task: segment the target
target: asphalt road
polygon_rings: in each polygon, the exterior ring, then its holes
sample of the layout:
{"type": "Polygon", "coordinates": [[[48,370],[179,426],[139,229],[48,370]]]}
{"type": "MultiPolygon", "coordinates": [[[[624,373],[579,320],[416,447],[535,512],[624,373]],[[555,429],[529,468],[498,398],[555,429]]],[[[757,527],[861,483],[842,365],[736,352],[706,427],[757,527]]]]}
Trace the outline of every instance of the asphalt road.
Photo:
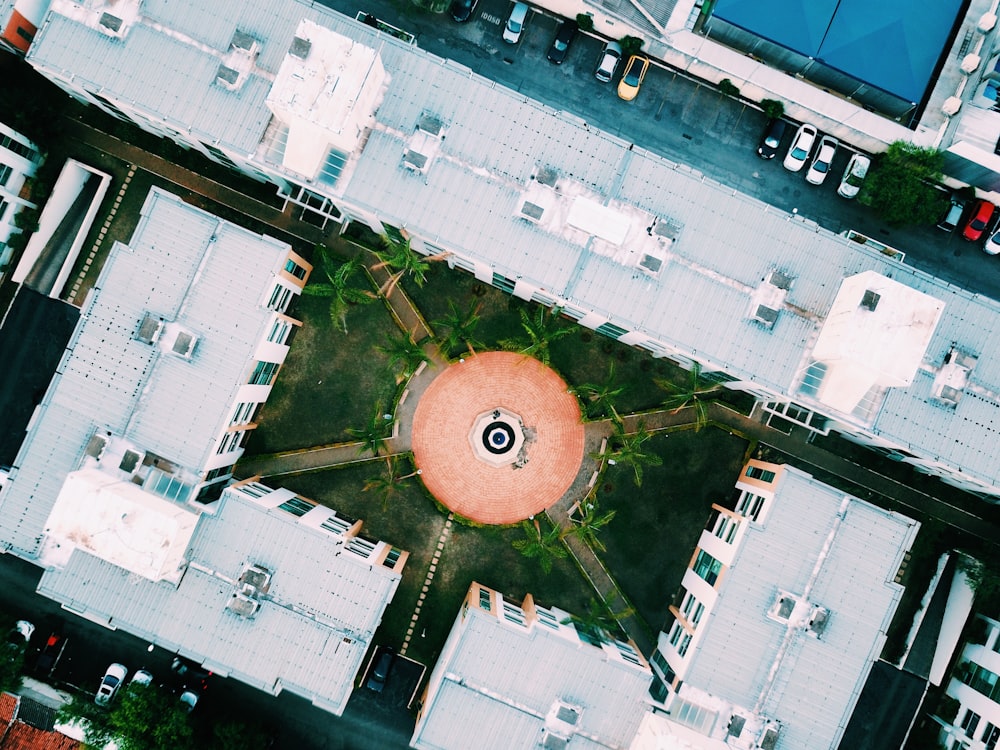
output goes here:
{"type": "MultiPolygon", "coordinates": [[[[292,750],[368,750],[375,748],[390,750],[406,748],[413,729],[413,719],[393,689],[392,673],[383,697],[361,689],[353,695],[343,717],[337,717],[314,707],[305,700],[287,693],[274,697],[233,680],[214,675],[209,678],[192,715],[192,721],[209,723],[226,714],[263,726],[275,741],[274,747],[292,750]]],[[[169,669],[175,654],[158,648],[149,649],[149,643],[121,631],[113,631],[63,610],[59,604],[35,593],[42,570],[11,555],[0,555],[0,609],[16,619],[27,619],[37,626],[29,648],[28,665],[51,632],[58,629],[67,640],[65,649],[50,678],[32,675],[62,689],[93,695],[109,663],[119,662],[128,667],[130,674],[141,667],[153,672],[155,682],[179,691],[186,683],[169,669]]]]}
{"type": "Polygon", "coordinates": [[[466,66],[471,70],[671,160],[691,166],[707,176],[776,207],[797,213],[837,233],[853,229],[905,253],[907,263],[956,285],[1000,300],[1000,258],[986,255],[979,245],[930,227],[891,228],[865,207],[836,195],[836,189],[852,150],[846,143],[837,152],[829,178],[821,187],[806,184],[803,171],[792,174],[781,167],[781,158],[793,135],[790,128],[777,158],[767,162],[756,156],[756,147],[767,118],[750,104],[725,97],[716,88],[691,79],[674,69],[653,65],[634,102],[623,102],[616,97],[617,76],[611,83],[600,83],[592,76],[605,40],[580,34],[571,45],[564,63],[557,66],[545,60],[558,20],[538,9],[530,13],[520,42],[513,46],[502,41],[501,33],[512,3],[507,0],[479,0],[469,22],[458,24],[446,13],[433,15],[403,0],[365,0],[362,6],[348,0],[321,0],[324,4],[352,17],[361,9],[415,35],[418,47],[466,66]]]}

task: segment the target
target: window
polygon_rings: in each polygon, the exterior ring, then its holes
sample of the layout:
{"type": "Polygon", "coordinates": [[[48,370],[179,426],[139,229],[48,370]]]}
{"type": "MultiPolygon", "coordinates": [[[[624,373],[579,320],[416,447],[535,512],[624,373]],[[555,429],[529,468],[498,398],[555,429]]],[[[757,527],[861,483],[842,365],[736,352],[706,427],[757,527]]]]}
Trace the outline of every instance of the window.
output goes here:
{"type": "Polygon", "coordinates": [[[774,481],[776,474],[772,471],[766,470],[756,466],[750,466],[746,469],[745,474],[748,478],[757,479],[763,482],[769,483],[774,481]]]}
{"type": "Polygon", "coordinates": [[[271,385],[274,377],[280,366],[278,363],[267,362],[263,361],[258,361],[248,383],[250,384],[261,385],[271,385]]]}
{"type": "Polygon", "coordinates": [[[727,543],[732,544],[739,526],[739,522],[725,514],[719,513],[713,529],[713,534],[727,543]]]}
{"type": "Polygon", "coordinates": [[[245,494],[253,498],[260,498],[272,492],[271,488],[256,482],[252,482],[236,488],[245,494]]]}
{"type": "Polygon", "coordinates": [[[523,612],[520,608],[505,601],[503,603],[503,613],[505,618],[509,621],[523,626],[525,622],[523,612]]]}
{"type": "Polygon", "coordinates": [[[233,451],[241,447],[241,440],[246,432],[243,431],[233,431],[225,434],[222,439],[216,452],[217,456],[225,453],[233,451]]]}
{"type": "Polygon", "coordinates": [[[479,590],[479,600],[480,608],[487,611],[491,610],[491,597],[490,593],[487,589],[481,588],[479,590]]]}
{"type": "Polygon", "coordinates": [[[675,621],[668,636],[669,643],[676,648],[684,633],[683,625],[679,621],[675,621]]]}
{"type": "Polygon", "coordinates": [[[268,308],[279,312],[284,312],[287,308],[292,296],[292,290],[281,284],[276,284],[273,290],[267,305],[268,308]]]}
{"type": "Polygon", "coordinates": [[[967,709],[960,726],[969,738],[973,738],[976,729],[981,717],[970,709],[967,709]]]}
{"type": "Polygon", "coordinates": [[[205,476],[205,481],[210,482],[220,477],[227,476],[232,473],[233,465],[227,465],[229,466],[220,467],[209,471],[205,476]]]}
{"type": "Polygon", "coordinates": [[[393,568],[401,557],[401,550],[392,547],[387,554],[383,562],[384,567],[393,568]]]}
{"type": "Polygon", "coordinates": [[[614,339],[617,339],[629,332],[625,329],[610,323],[603,323],[595,329],[597,333],[607,336],[614,339]]]}
{"type": "Polygon", "coordinates": [[[292,326],[288,320],[276,319],[273,323],[267,338],[268,342],[279,344],[285,344],[292,326]]]}
{"type": "Polygon", "coordinates": [[[744,491],[741,496],[737,504],[737,512],[744,516],[756,521],[763,506],[765,499],[766,498],[744,491]]]}
{"type": "Polygon", "coordinates": [[[494,271],[493,276],[492,285],[507,293],[513,293],[516,282],[494,271]]]}
{"type": "Polygon", "coordinates": [[[681,639],[680,645],[677,648],[678,654],[683,658],[686,654],[690,645],[692,638],[691,634],[685,633],[681,639]]]}
{"type": "Polygon", "coordinates": [[[699,550],[693,568],[694,572],[708,583],[714,585],[722,568],[722,564],[708,553],[703,550],[699,550]]]}
{"type": "Polygon", "coordinates": [[[536,613],[539,623],[548,627],[554,630],[558,630],[559,624],[556,618],[547,610],[537,608],[536,613]]]}
{"type": "Polygon", "coordinates": [[[236,407],[230,425],[244,424],[248,423],[255,410],[257,403],[255,402],[239,402],[236,407]]]}
{"type": "Polygon", "coordinates": [[[5,186],[7,183],[12,172],[12,168],[9,166],[4,164],[0,164],[0,186],[5,186]]]}
{"type": "Polygon", "coordinates": [[[995,750],[997,744],[1000,739],[1000,727],[998,727],[989,722],[988,721],[981,737],[981,739],[985,746],[986,750],[995,750]]]}
{"type": "Polygon", "coordinates": [[[306,278],[306,269],[296,264],[292,259],[287,259],[284,270],[297,279],[302,280],[306,278]]]}
{"type": "Polygon", "coordinates": [[[696,605],[689,621],[692,626],[692,628],[696,628],[704,612],[704,605],[700,602],[696,604],[696,605]]]}
{"type": "Polygon", "coordinates": [[[657,649],[651,654],[651,660],[665,675],[670,670],[669,666],[661,652],[657,649]]]}
{"type": "Polygon", "coordinates": [[[0,220],[2,220],[6,212],[8,205],[9,205],[7,201],[1,198],[0,199],[0,220]]]}
{"type": "Polygon", "coordinates": [[[1000,700],[1000,688],[998,675],[976,664],[969,664],[965,670],[960,669],[959,678],[973,689],[982,694],[995,701],[1000,700]]]}
{"type": "Polygon", "coordinates": [[[294,495],[293,497],[280,504],[278,508],[284,510],[292,515],[300,517],[304,515],[315,507],[314,503],[305,500],[294,495]]]}

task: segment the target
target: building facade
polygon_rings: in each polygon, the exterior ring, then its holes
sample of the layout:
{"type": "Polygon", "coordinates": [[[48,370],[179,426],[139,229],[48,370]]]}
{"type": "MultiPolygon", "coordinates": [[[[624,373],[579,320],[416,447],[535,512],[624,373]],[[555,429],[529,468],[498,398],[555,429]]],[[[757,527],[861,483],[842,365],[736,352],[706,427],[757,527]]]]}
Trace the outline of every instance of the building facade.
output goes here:
{"type": "Polygon", "coordinates": [[[965,644],[957,663],[946,686],[945,694],[950,700],[942,700],[933,719],[940,725],[939,744],[947,750],[994,750],[1000,740],[1000,622],[983,615],[976,615],[969,640],[965,644]]]}
{"type": "Polygon", "coordinates": [[[29,139],[0,122],[0,272],[4,271],[10,263],[15,250],[7,244],[12,236],[22,233],[15,223],[15,216],[23,209],[34,209],[38,207],[30,199],[30,178],[34,176],[42,160],[41,152],[29,139]]]}

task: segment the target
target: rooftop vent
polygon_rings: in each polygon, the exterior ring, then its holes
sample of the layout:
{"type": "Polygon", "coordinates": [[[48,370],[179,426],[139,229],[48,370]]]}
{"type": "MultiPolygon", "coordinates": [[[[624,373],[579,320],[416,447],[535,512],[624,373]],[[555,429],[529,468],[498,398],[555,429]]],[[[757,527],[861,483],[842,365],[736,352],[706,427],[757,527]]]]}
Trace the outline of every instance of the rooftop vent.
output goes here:
{"type": "Polygon", "coordinates": [[[774,750],[777,744],[780,732],[780,725],[774,722],[769,722],[764,728],[760,735],[758,742],[758,747],[761,750],[774,750]]]}
{"type": "Polygon", "coordinates": [[[140,323],[139,329],[134,338],[137,340],[147,344],[154,344],[163,328],[164,320],[147,312],[140,323]]]}
{"type": "Polygon", "coordinates": [[[235,90],[238,86],[240,76],[239,71],[222,64],[218,67],[217,78],[217,82],[227,88],[235,90]]]}
{"type": "Polygon", "coordinates": [[[246,567],[235,585],[233,593],[226,606],[228,610],[244,618],[252,618],[260,608],[260,599],[267,593],[271,579],[271,573],[267,568],[254,564],[246,567]]]}
{"type": "Polygon", "coordinates": [[[880,295],[872,290],[866,290],[863,295],[859,306],[870,311],[875,311],[880,300],[880,295]]]}
{"type": "Polygon", "coordinates": [[[182,331],[178,333],[171,349],[173,353],[185,358],[190,358],[197,342],[197,337],[187,332],[182,331]]]}
{"type": "Polygon", "coordinates": [[[535,181],[543,185],[550,187],[555,188],[560,175],[553,169],[545,167],[539,167],[534,176],[535,181]]]}
{"type": "Polygon", "coordinates": [[[824,607],[816,605],[813,609],[810,615],[807,627],[808,633],[820,639],[825,630],[829,621],[829,610],[824,607]]]}
{"type": "Polygon", "coordinates": [[[306,60],[310,54],[311,48],[311,42],[296,35],[293,39],[291,46],[289,50],[289,54],[294,57],[301,60],[306,60]]]}
{"type": "Polygon", "coordinates": [[[777,321],[782,307],[793,282],[794,278],[778,270],[771,270],[755,291],[751,301],[751,319],[762,324],[768,328],[772,328],[777,321]]]}
{"type": "Polygon", "coordinates": [[[662,259],[648,254],[644,254],[638,264],[640,269],[649,274],[654,276],[658,275],[662,267],[663,263],[662,259]]]}
{"type": "Polygon", "coordinates": [[[968,382],[969,378],[977,363],[977,357],[952,347],[945,356],[943,364],[936,376],[932,388],[931,396],[946,407],[955,409],[961,399],[968,382]]]}
{"type": "Polygon", "coordinates": [[[441,120],[434,116],[425,112],[418,119],[414,133],[409,139],[403,158],[403,166],[418,172],[425,173],[434,157],[440,149],[441,142],[444,138],[444,126],[441,120]]]}
{"type": "Polygon", "coordinates": [[[92,458],[99,460],[108,442],[108,434],[96,433],[92,435],[85,448],[85,455],[92,458]]]}
{"type": "Polygon", "coordinates": [[[569,738],[555,734],[546,732],[541,746],[545,750],[564,750],[569,744],[569,738]]]}
{"type": "Polygon", "coordinates": [[[423,113],[420,118],[417,124],[418,129],[431,135],[436,137],[443,138],[444,125],[441,120],[434,116],[427,113],[423,113]]]}
{"type": "Polygon", "coordinates": [[[746,718],[737,714],[733,714],[727,728],[727,736],[737,738],[741,735],[746,722],[746,718]]]}
{"type": "Polygon", "coordinates": [[[544,213],[544,208],[526,200],[522,205],[521,210],[522,217],[536,222],[541,220],[544,213]]]}
{"type": "Polygon", "coordinates": [[[110,13],[105,12],[100,16],[99,25],[116,36],[120,33],[123,26],[123,19],[110,13]]]}
{"type": "Polygon", "coordinates": [[[576,708],[562,704],[557,708],[556,718],[560,721],[572,726],[575,726],[578,722],[580,715],[580,711],[576,708]]]}
{"type": "Polygon", "coordinates": [[[236,29],[231,41],[231,49],[242,50],[249,53],[255,51],[256,39],[251,35],[236,29]]]}
{"type": "Polygon", "coordinates": [[[130,449],[126,449],[119,464],[119,469],[130,474],[134,473],[144,458],[144,454],[130,449]]]}

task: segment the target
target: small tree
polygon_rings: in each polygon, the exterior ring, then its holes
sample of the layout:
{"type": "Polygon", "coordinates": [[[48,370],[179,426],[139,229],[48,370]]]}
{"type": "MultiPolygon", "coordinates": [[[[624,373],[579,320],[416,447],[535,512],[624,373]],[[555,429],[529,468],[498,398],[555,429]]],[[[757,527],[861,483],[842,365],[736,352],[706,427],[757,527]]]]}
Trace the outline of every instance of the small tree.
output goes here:
{"type": "Polygon", "coordinates": [[[439,344],[446,356],[453,356],[456,350],[463,348],[467,349],[470,354],[474,354],[476,348],[482,348],[482,344],[476,337],[476,330],[481,320],[480,314],[481,304],[476,302],[470,302],[468,309],[461,311],[452,299],[448,299],[449,313],[432,324],[433,328],[439,332],[438,339],[439,344]]]}
{"type": "Polygon", "coordinates": [[[362,428],[347,428],[348,434],[361,442],[359,453],[363,454],[367,451],[371,452],[373,456],[377,457],[381,449],[391,433],[392,419],[387,419],[381,404],[377,403],[373,414],[362,428]]]}
{"type": "Polygon", "coordinates": [[[536,358],[546,365],[550,364],[550,344],[556,340],[570,334],[573,330],[568,327],[561,327],[558,318],[559,308],[552,310],[540,305],[536,309],[534,316],[529,315],[523,308],[520,312],[521,322],[525,337],[516,339],[507,339],[500,341],[500,346],[505,349],[536,358]]]}
{"type": "Polygon", "coordinates": [[[543,533],[537,518],[530,521],[523,521],[522,525],[526,538],[514,541],[511,545],[526,557],[537,558],[544,573],[550,573],[555,559],[564,559],[569,554],[562,541],[563,533],[558,527],[552,527],[543,533]]]}
{"type": "Polygon", "coordinates": [[[613,402],[626,391],[628,386],[624,383],[616,385],[615,363],[612,359],[607,377],[602,383],[586,383],[572,389],[583,404],[585,416],[590,419],[608,417],[618,421],[620,418],[613,402]]]}
{"type": "Polygon", "coordinates": [[[663,403],[664,407],[676,413],[689,406],[695,409],[695,430],[700,430],[708,421],[707,402],[718,396],[724,388],[719,384],[702,378],[700,365],[695,363],[689,372],[688,380],[685,384],[679,385],[665,379],[659,378],[654,379],[655,384],[669,393],[663,403]]]}
{"type": "Polygon", "coordinates": [[[394,499],[401,493],[401,482],[416,475],[420,472],[416,471],[401,475],[399,464],[393,456],[386,456],[385,471],[378,476],[365,482],[362,488],[363,492],[374,491],[381,497],[383,509],[387,507],[390,500],[394,499]]]}
{"type": "Polygon", "coordinates": [[[374,301],[375,296],[371,291],[355,286],[352,281],[362,267],[361,262],[356,258],[337,264],[331,258],[325,247],[317,245],[316,249],[319,269],[326,278],[326,282],[319,281],[309,283],[303,290],[303,295],[328,298],[330,302],[329,315],[334,326],[342,329],[346,335],[347,331],[346,315],[352,306],[366,304],[374,301]]]}
{"type": "Polygon", "coordinates": [[[730,97],[738,97],[740,89],[728,78],[725,78],[718,82],[718,87],[721,93],[730,97]]]}
{"type": "Polygon", "coordinates": [[[639,52],[644,42],[641,38],[627,35],[623,37],[618,41],[622,49],[623,58],[627,60],[628,57],[639,52]]]}
{"type": "Polygon", "coordinates": [[[394,369],[398,367],[402,367],[402,374],[404,378],[415,372],[422,363],[431,361],[429,357],[407,332],[402,337],[390,337],[389,343],[385,345],[377,345],[377,349],[389,358],[389,366],[394,369]]]}
{"type": "MultiPolygon", "coordinates": [[[[627,433],[621,421],[614,421],[614,433],[609,444],[609,450],[606,456],[611,462],[628,466],[632,469],[636,486],[642,485],[644,466],[661,466],[664,460],[658,455],[649,451],[643,446],[654,436],[645,429],[645,422],[639,421],[636,432],[632,433],[627,433]]],[[[594,458],[601,458],[601,454],[595,454],[594,458]]]]}
{"type": "Polygon", "coordinates": [[[919,147],[904,141],[896,141],[890,145],[886,152],[878,156],[859,193],[858,201],[873,208],[889,225],[898,226],[909,224],[932,224],[939,220],[947,204],[948,199],[945,193],[933,187],[933,183],[940,179],[943,166],[943,153],[937,150],[919,147]]]}
{"type": "Polygon", "coordinates": [[[386,267],[390,273],[388,279],[379,290],[384,296],[389,297],[396,286],[403,278],[410,277],[418,287],[422,287],[426,280],[426,276],[430,269],[430,262],[442,260],[447,257],[450,253],[442,253],[428,257],[422,256],[412,249],[408,238],[398,242],[384,235],[381,239],[383,250],[374,252],[379,262],[372,266],[373,271],[386,267]]]}
{"type": "Polygon", "coordinates": [[[760,103],[763,112],[768,118],[773,119],[781,118],[784,114],[784,106],[781,101],[772,99],[763,99],[760,103]]]}
{"type": "Polygon", "coordinates": [[[606,551],[606,545],[598,538],[598,532],[610,523],[617,512],[613,510],[601,514],[592,497],[588,497],[582,506],[582,514],[573,528],[573,534],[582,541],[593,549],[602,552],[606,551]]]}
{"type": "Polygon", "coordinates": [[[594,28],[593,16],[587,13],[580,13],[576,15],[576,21],[579,29],[585,32],[592,32],[594,28]]]}
{"type": "MultiPolygon", "coordinates": [[[[609,636],[617,635],[621,633],[620,621],[634,614],[634,609],[627,607],[622,612],[613,612],[607,602],[592,598],[588,601],[588,611],[583,614],[573,614],[563,620],[561,624],[573,624],[582,638],[593,645],[599,646],[609,640],[609,636]]],[[[617,598],[617,594],[613,594],[612,598],[617,598]]]]}

